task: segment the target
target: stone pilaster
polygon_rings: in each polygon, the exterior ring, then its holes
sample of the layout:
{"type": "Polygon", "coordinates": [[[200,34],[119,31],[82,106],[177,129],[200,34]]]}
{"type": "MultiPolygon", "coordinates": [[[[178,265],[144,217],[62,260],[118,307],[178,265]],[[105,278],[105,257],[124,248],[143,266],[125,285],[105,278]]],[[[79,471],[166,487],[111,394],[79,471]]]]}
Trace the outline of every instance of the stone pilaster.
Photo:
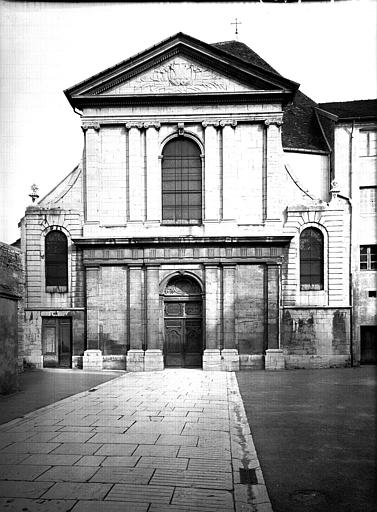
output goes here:
{"type": "Polygon", "coordinates": [[[146,343],[146,349],[144,363],[144,367],[145,371],[162,370],[164,366],[163,361],[162,344],[162,340],[160,340],[159,325],[160,314],[159,299],[159,265],[146,265],[146,309],[147,325],[146,334],[147,338],[146,343]]]}
{"type": "Polygon", "coordinates": [[[239,357],[238,350],[236,346],[235,323],[235,279],[236,265],[223,265],[223,297],[222,301],[223,307],[223,323],[224,347],[221,353],[222,361],[222,366],[224,370],[233,371],[239,371],[239,357]]]}
{"type": "Polygon", "coordinates": [[[223,126],[223,156],[222,160],[223,204],[223,220],[234,220],[236,217],[237,195],[236,159],[240,156],[236,153],[238,149],[235,146],[236,139],[235,134],[236,121],[230,124],[221,121],[219,126],[223,126]]]}
{"type": "Polygon", "coordinates": [[[161,173],[160,164],[158,156],[159,152],[159,148],[158,131],[160,127],[160,123],[144,123],[146,130],[146,179],[147,203],[146,220],[151,221],[159,221],[161,218],[161,173]]]}
{"type": "Polygon", "coordinates": [[[266,172],[265,181],[266,206],[265,211],[267,222],[280,221],[282,214],[281,193],[283,184],[281,175],[282,171],[281,167],[282,165],[281,159],[282,153],[281,132],[282,118],[278,117],[265,120],[266,130],[266,153],[265,172],[266,172]]]}
{"type": "Polygon", "coordinates": [[[84,204],[85,220],[89,222],[99,222],[100,193],[102,189],[101,185],[100,164],[100,125],[97,123],[83,123],[82,128],[84,132],[85,140],[84,171],[84,204]]]}
{"type": "Polygon", "coordinates": [[[87,302],[86,313],[86,321],[87,341],[86,345],[88,350],[99,350],[100,348],[98,315],[99,313],[98,309],[99,307],[98,303],[99,291],[99,279],[100,267],[88,267],[86,270],[86,298],[87,302]]]}
{"type": "Polygon", "coordinates": [[[283,352],[279,346],[280,316],[279,312],[280,276],[280,270],[278,265],[268,265],[266,269],[267,273],[267,338],[268,348],[266,349],[265,362],[265,370],[279,370],[285,368],[285,361],[283,352]]]}
{"type": "Polygon", "coordinates": [[[220,341],[220,325],[221,321],[220,300],[220,268],[216,265],[206,265],[205,270],[205,286],[206,298],[205,302],[206,314],[206,347],[203,356],[203,370],[221,370],[220,341]]]}
{"type": "Polygon", "coordinates": [[[220,180],[220,154],[218,144],[218,139],[216,126],[219,126],[218,122],[213,123],[204,121],[202,124],[204,128],[205,150],[205,170],[204,174],[205,184],[204,188],[205,192],[205,220],[218,220],[220,212],[220,194],[222,191],[220,180]]]}
{"type": "Polygon", "coordinates": [[[143,158],[143,152],[141,132],[143,125],[142,123],[136,125],[131,123],[127,123],[125,128],[129,130],[129,160],[128,164],[129,178],[129,184],[128,188],[129,192],[129,221],[144,221],[145,205],[145,172],[143,158]]]}
{"type": "Polygon", "coordinates": [[[142,302],[143,294],[142,271],[142,265],[129,265],[129,325],[130,347],[127,354],[127,371],[144,371],[144,352],[143,347],[144,329],[143,306],[142,302]]]}

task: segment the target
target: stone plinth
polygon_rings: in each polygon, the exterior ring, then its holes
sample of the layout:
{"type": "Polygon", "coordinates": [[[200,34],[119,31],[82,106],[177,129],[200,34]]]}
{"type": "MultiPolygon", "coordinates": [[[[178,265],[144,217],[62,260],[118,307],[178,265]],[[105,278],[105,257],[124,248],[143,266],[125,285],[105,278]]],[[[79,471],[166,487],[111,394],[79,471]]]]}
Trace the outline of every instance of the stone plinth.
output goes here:
{"type": "Polygon", "coordinates": [[[278,349],[267,349],[266,351],[265,362],[265,370],[281,370],[285,369],[285,360],[284,355],[282,350],[278,349]]]}
{"type": "Polygon", "coordinates": [[[87,350],[84,352],[83,361],[83,369],[86,370],[102,370],[103,368],[102,352],[103,351],[99,350],[89,349],[91,350],[87,350]]]}
{"type": "Polygon", "coordinates": [[[222,369],[226,371],[239,371],[240,367],[238,350],[236,349],[223,349],[221,353],[222,363],[222,369]]]}
{"type": "Polygon", "coordinates": [[[207,371],[214,370],[221,370],[222,368],[222,362],[221,358],[220,351],[219,349],[206,349],[205,351],[204,349],[203,360],[203,370],[207,371]]]}
{"type": "Polygon", "coordinates": [[[158,349],[149,349],[145,351],[144,362],[144,370],[147,371],[163,370],[164,366],[162,350],[158,349]]]}
{"type": "Polygon", "coordinates": [[[136,349],[132,349],[128,351],[126,359],[126,370],[130,372],[143,372],[144,370],[144,351],[142,350],[136,349]]]}

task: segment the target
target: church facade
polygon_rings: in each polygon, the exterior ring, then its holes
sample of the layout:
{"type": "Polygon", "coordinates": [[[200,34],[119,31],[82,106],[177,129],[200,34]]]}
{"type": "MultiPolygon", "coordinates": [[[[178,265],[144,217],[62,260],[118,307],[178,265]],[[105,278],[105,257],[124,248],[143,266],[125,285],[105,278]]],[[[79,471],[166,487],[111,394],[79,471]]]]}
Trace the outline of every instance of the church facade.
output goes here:
{"type": "Polygon", "coordinates": [[[84,141],[83,160],[60,184],[36,205],[29,206],[21,223],[21,240],[26,272],[24,359],[34,365],[119,369],[131,371],[158,370],[168,367],[199,367],[216,370],[306,368],[350,365],[352,355],[350,291],[350,208],[334,181],[334,163],[331,150],[334,116],[299,91],[298,84],[281,76],[247,46],[234,41],[211,45],[180,33],[64,91],[69,102],[81,119],[84,141]]]}

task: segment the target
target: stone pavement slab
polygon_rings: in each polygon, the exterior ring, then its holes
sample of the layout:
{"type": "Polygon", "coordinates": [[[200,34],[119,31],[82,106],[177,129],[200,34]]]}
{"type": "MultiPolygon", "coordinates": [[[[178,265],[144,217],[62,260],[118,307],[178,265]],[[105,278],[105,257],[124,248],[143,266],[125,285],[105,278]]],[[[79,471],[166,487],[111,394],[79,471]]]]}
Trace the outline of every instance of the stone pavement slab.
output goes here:
{"type": "Polygon", "coordinates": [[[177,369],[152,372],[125,374],[114,380],[65,399],[0,427],[0,445],[0,498],[11,499],[25,504],[26,509],[41,511],[51,510],[77,512],[159,512],[212,512],[267,512],[270,504],[234,374],[225,372],[204,372],[200,370],[177,369]]]}

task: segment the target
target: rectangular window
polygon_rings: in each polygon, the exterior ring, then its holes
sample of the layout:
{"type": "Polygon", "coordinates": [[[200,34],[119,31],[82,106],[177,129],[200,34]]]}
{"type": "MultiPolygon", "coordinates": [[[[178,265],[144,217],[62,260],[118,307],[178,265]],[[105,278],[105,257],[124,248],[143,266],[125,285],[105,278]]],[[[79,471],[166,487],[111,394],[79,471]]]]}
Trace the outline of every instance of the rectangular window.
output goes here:
{"type": "Polygon", "coordinates": [[[375,214],[377,211],[377,187],[373,186],[368,187],[360,187],[360,214],[375,214]]]}
{"type": "Polygon", "coordinates": [[[372,245],[368,246],[362,245],[364,246],[360,246],[360,270],[377,270],[377,245],[372,245]]]}
{"type": "Polygon", "coordinates": [[[377,131],[361,131],[360,134],[360,156],[377,156],[377,131]]]}

